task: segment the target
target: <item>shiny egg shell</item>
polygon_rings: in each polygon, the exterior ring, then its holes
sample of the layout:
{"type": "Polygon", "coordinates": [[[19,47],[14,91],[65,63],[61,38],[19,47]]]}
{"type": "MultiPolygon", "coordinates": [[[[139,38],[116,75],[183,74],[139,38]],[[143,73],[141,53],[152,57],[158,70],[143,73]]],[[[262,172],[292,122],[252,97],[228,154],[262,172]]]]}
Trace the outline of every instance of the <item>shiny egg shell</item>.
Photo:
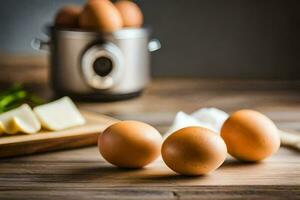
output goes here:
{"type": "Polygon", "coordinates": [[[162,146],[162,157],[167,166],[174,171],[180,174],[193,176],[206,174],[213,171],[219,167],[224,161],[226,157],[227,153],[226,145],[221,137],[216,133],[208,129],[200,127],[186,127],[175,132],[168,137],[164,142],[162,146]]]}
{"type": "Polygon", "coordinates": [[[104,159],[112,164],[120,167],[129,168],[141,168],[155,160],[159,156],[162,142],[162,137],[158,131],[154,128],[146,123],[135,121],[122,121],[114,124],[109,127],[99,136],[98,143],[99,150],[104,159]]]}
{"type": "Polygon", "coordinates": [[[86,5],[84,9],[79,18],[79,24],[81,28],[90,29],[94,29],[101,32],[113,32],[118,30],[122,28],[122,20],[121,16],[119,12],[112,2],[107,0],[89,0],[86,5]]]}
{"type": "Polygon", "coordinates": [[[79,17],[79,24],[80,28],[90,30],[98,30],[98,26],[97,24],[96,17],[94,17],[91,9],[90,6],[85,6],[79,17]]]}
{"type": "Polygon", "coordinates": [[[137,28],[142,26],[143,22],[143,15],[141,10],[138,6],[138,5],[131,1],[127,0],[120,0],[115,3],[116,8],[119,10],[119,11],[121,15],[123,23],[123,27],[135,27],[137,28]]]}
{"type": "Polygon", "coordinates": [[[236,158],[240,160],[247,161],[259,161],[264,159],[272,155],[279,149],[280,145],[280,139],[277,127],[275,125],[269,118],[262,114],[256,111],[250,110],[241,110],[232,114],[225,122],[221,130],[221,136],[224,140],[227,146],[229,154],[236,158]]]}

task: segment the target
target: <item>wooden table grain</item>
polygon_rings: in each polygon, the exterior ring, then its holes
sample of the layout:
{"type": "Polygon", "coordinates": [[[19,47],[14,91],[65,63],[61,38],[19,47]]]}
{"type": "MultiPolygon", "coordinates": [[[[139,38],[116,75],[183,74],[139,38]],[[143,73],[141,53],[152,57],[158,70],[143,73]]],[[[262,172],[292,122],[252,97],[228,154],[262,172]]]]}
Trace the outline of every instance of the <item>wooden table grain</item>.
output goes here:
{"type": "MultiPolygon", "coordinates": [[[[188,177],[175,174],[165,166],[160,158],[146,168],[138,170],[129,170],[116,168],[105,162],[98,152],[97,146],[79,149],[55,152],[22,157],[0,159],[0,199],[129,199],[300,199],[300,153],[283,147],[278,153],[263,162],[254,164],[239,162],[229,156],[224,164],[215,172],[205,176],[195,177],[188,177]]],[[[228,112],[243,108],[255,109],[266,114],[282,129],[300,131],[300,85],[298,81],[259,81],[176,79],[158,79],[153,82],[141,98],[126,101],[109,103],[78,103],[82,109],[109,115],[121,119],[132,119],[145,121],[158,128],[161,132],[165,131],[170,124],[178,110],[182,110],[186,112],[191,112],[201,107],[217,107],[228,112]]]]}

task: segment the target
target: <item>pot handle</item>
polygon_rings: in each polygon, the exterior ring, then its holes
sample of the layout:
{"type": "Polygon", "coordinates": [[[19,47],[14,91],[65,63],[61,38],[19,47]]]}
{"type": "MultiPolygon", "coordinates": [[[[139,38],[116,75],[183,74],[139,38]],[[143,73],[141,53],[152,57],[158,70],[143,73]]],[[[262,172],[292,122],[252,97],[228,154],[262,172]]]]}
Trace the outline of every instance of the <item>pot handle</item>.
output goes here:
{"type": "Polygon", "coordinates": [[[38,50],[49,51],[50,47],[50,42],[48,41],[44,41],[40,39],[36,38],[35,38],[31,40],[31,47],[36,50],[38,50]]]}
{"type": "Polygon", "coordinates": [[[151,39],[148,44],[148,49],[151,53],[152,52],[159,50],[161,48],[161,44],[159,40],[157,39],[151,39]]]}

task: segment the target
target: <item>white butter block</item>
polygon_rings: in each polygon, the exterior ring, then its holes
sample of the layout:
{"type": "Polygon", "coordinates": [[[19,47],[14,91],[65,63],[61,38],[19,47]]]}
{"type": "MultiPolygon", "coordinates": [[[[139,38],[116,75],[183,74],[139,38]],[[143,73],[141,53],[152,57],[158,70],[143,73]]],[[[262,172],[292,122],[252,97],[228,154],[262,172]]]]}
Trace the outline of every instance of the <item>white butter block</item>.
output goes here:
{"type": "Polygon", "coordinates": [[[34,111],[41,123],[44,128],[49,130],[56,131],[65,129],[85,124],[85,120],[73,102],[69,97],[64,97],[60,99],[44,105],[38,106],[33,109],[34,111]]]}
{"type": "Polygon", "coordinates": [[[180,111],[176,114],[176,115],[174,120],[172,124],[166,133],[165,132],[164,138],[168,137],[170,134],[182,128],[188,127],[191,126],[198,126],[207,128],[212,129],[211,125],[208,123],[199,121],[195,118],[191,116],[184,112],[180,111]]]}
{"type": "Polygon", "coordinates": [[[215,108],[202,108],[198,110],[189,115],[181,111],[179,111],[176,115],[174,120],[172,124],[166,133],[165,132],[164,138],[165,138],[174,132],[182,128],[192,126],[198,126],[202,127],[207,128],[217,133],[220,133],[221,128],[226,119],[230,116],[225,112],[219,109],[215,108]]]}
{"type": "Polygon", "coordinates": [[[223,124],[229,116],[227,113],[222,110],[215,108],[203,108],[193,112],[190,116],[192,117],[200,122],[209,124],[212,130],[218,133],[219,133],[223,124]]]}
{"type": "Polygon", "coordinates": [[[40,129],[41,125],[37,118],[30,107],[26,104],[24,104],[19,107],[4,113],[0,115],[0,133],[14,134],[20,132],[24,133],[31,134],[37,133],[40,129]]]}

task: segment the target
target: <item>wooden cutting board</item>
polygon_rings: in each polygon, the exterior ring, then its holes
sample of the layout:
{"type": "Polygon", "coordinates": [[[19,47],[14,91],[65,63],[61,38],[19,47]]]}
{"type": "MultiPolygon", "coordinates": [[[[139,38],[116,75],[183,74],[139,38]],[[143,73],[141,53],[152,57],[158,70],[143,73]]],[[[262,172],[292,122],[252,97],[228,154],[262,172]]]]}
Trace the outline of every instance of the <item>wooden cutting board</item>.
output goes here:
{"type": "Polygon", "coordinates": [[[37,134],[29,135],[20,134],[16,135],[4,136],[0,136],[0,158],[7,157],[32,154],[35,153],[46,152],[56,150],[74,148],[92,145],[95,145],[97,142],[98,135],[107,127],[111,124],[118,121],[118,120],[112,118],[104,115],[96,114],[90,112],[82,111],[81,112],[87,121],[85,125],[61,131],[53,131],[51,132],[43,130],[37,134]]]}

